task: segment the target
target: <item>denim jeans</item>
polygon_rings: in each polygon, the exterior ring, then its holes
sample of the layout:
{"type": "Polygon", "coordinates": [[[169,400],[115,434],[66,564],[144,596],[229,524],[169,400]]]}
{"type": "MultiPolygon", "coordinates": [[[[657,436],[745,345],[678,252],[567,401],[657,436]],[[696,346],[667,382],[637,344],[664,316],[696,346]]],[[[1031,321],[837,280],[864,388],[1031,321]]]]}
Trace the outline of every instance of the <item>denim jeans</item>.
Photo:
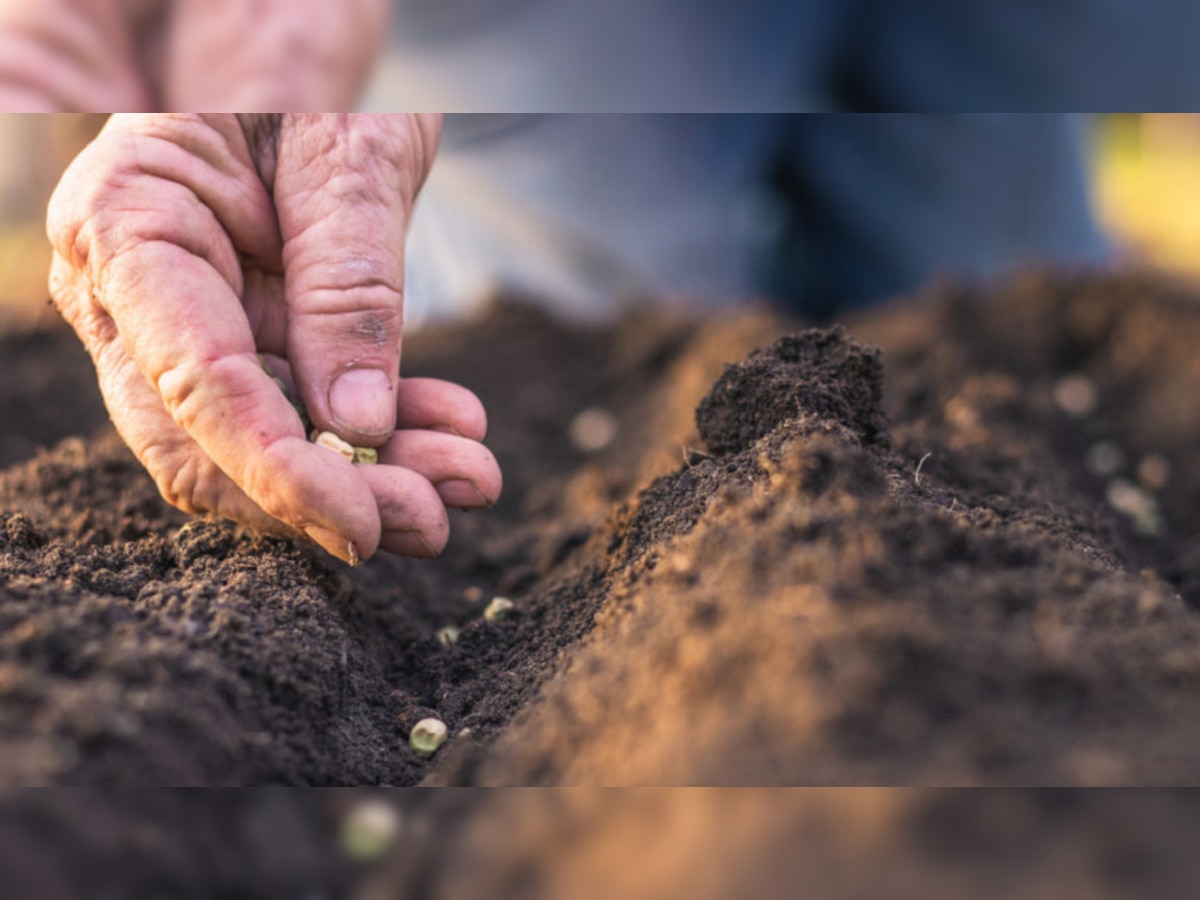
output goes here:
{"type": "Polygon", "coordinates": [[[1184,0],[981,0],[748,0],[732,5],[709,0],[643,0],[625,10],[630,40],[620,38],[620,0],[609,10],[603,42],[612,78],[600,79],[585,38],[571,27],[605,4],[514,0],[512,15],[476,18],[425,41],[419,28],[393,52],[412,54],[423,85],[446,78],[450,97],[476,98],[516,111],[508,116],[449,117],[442,153],[413,225],[409,292],[413,314],[462,311],[490,292],[509,290],[540,298],[566,314],[585,317],[610,313],[627,297],[668,296],[707,306],[764,296],[818,318],[907,291],[939,271],[984,278],[1021,263],[1088,264],[1104,259],[1108,250],[1089,209],[1086,117],[1036,110],[1194,103],[1200,95],[1200,3],[1184,0]],[[641,109],[697,109],[701,115],[669,115],[641,109]],[[557,109],[609,109],[605,114],[559,114],[557,109]],[[883,109],[924,111],[911,114],[876,114],[883,109]]]}

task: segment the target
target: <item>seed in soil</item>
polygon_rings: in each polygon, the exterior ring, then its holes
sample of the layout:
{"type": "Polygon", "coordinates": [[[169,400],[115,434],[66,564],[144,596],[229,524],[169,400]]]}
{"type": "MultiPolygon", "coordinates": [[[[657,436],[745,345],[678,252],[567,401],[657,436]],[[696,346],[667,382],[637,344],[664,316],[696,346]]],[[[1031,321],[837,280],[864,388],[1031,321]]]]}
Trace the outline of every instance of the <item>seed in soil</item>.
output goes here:
{"type": "Polygon", "coordinates": [[[1094,411],[1097,404],[1097,393],[1093,380],[1081,374],[1071,374],[1058,379],[1053,388],[1054,401],[1067,414],[1076,417],[1083,417],[1094,411]]]}
{"type": "Polygon", "coordinates": [[[441,721],[435,718],[427,718],[419,721],[413,728],[410,734],[410,746],[418,755],[424,758],[429,758],[435,753],[445,740],[447,735],[447,726],[441,721]]]}
{"type": "Polygon", "coordinates": [[[515,606],[512,601],[504,597],[497,596],[493,598],[486,608],[483,614],[483,618],[487,621],[495,621],[506,617],[514,610],[515,606]]]}
{"type": "Polygon", "coordinates": [[[399,812],[391,803],[376,798],[356,803],[343,818],[341,830],[341,846],[344,853],[356,862],[371,863],[381,858],[393,844],[399,832],[401,823],[399,812]]]}
{"type": "Polygon", "coordinates": [[[1100,440],[1090,446],[1085,455],[1084,462],[1087,470],[1098,477],[1109,478],[1113,476],[1125,466],[1125,454],[1121,447],[1112,440],[1100,440]]]}
{"type": "Polygon", "coordinates": [[[1118,478],[1109,483],[1106,490],[1106,499],[1110,506],[1132,520],[1135,530],[1143,535],[1154,536],[1159,535],[1163,529],[1163,524],[1155,498],[1136,485],[1126,479],[1118,478]]]}
{"type": "Polygon", "coordinates": [[[447,646],[457,643],[460,633],[460,629],[454,626],[447,626],[437,630],[437,638],[442,645],[447,646]]]}

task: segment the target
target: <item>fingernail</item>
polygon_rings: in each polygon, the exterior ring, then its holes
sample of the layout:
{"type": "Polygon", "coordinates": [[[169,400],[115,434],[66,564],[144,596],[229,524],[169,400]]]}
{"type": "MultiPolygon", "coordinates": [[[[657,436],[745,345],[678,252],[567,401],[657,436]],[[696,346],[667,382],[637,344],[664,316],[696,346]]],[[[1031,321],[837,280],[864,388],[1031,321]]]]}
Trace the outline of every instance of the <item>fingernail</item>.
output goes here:
{"type": "Polygon", "coordinates": [[[342,427],[370,435],[386,434],[394,429],[395,421],[396,399],[389,377],[385,372],[375,369],[351,369],[338,376],[330,387],[329,396],[330,410],[335,423],[342,427]]]}
{"type": "Polygon", "coordinates": [[[436,489],[444,504],[449,507],[464,509],[474,509],[486,507],[490,505],[486,498],[473,483],[467,480],[447,480],[436,485],[436,489]]]}
{"type": "Polygon", "coordinates": [[[361,560],[355,544],[344,536],[331,530],[316,526],[309,526],[304,529],[306,535],[330,554],[352,566],[357,566],[361,560]]]}
{"type": "Polygon", "coordinates": [[[437,555],[432,548],[419,532],[415,531],[385,533],[381,542],[381,546],[392,553],[405,556],[428,559],[437,555]]]}

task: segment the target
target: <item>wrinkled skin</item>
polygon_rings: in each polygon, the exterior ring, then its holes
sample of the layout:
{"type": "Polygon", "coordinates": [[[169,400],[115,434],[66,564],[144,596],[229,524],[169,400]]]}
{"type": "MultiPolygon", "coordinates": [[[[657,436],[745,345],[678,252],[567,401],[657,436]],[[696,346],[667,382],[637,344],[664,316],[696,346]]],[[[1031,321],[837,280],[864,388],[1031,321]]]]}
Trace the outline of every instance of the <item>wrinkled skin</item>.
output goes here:
{"type": "Polygon", "coordinates": [[[262,111],[351,110],[366,81],[386,35],[390,4],[383,0],[31,0],[0,0],[0,112],[201,110],[262,111]]]}
{"type": "Polygon", "coordinates": [[[52,298],[92,355],[106,404],[118,430],[172,504],[189,512],[217,514],[268,532],[305,536],[352,565],[381,549],[419,557],[437,554],[448,540],[447,505],[474,509],[494,503],[502,479],[494,457],[482,444],[487,422],[479,399],[460,386],[431,379],[400,379],[404,237],[414,201],[432,163],[441,122],[434,116],[257,115],[117,115],[67,170],[51,202],[47,226],[55,252],[51,278],[52,298]],[[315,425],[360,446],[379,447],[379,466],[356,465],[308,441],[299,416],[262,366],[257,354],[302,398],[315,425]]]}

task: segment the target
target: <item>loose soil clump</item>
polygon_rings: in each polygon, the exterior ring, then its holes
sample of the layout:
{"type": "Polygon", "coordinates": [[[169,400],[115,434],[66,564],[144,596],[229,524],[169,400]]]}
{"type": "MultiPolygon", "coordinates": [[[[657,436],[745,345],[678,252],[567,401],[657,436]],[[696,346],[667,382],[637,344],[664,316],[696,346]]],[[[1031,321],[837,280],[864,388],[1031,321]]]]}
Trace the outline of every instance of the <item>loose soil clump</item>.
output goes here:
{"type": "Polygon", "coordinates": [[[1029,274],[984,288],[946,284],[828,330],[752,310],[703,321],[651,310],[599,329],[568,328],[523,305],[499,305],[478,322],[423,332],[406,343],[405,374],[447,377],[478,391],[490,411],[492,447],[506,473],[506,495],[492,512],[455,515],[449,551],[436,562],[381,558],[353,571],[309,548],[173,512],[106,425],[75,337],[53,329],[3,339],[10,375],[0,447],[12,465],[0,475],[0,784],[104,784],[733,784],[1200,783],[1200,552],[1200,406],[1200,305],[1191,291],[1157,277],[1029,274]],[[615,437],[597,450],[571,444],[571,423],[582,410],[602,410],[615,424],[615,437]],[[426,717],[448,725],[448,740],[428,761],[408,747],[409,730],[426,717]],[[1062,378],[1085,382],[1096,402],[1062,406],[1062,378]],[[1101,472],[1085,463],[1098,441],[1120,448],[1101,472]],[[504,617],[482,615],[496,595],[515,603],[504,617]]]}
{"type": "Polygon", "coordinates": [[[696,420],[701,438],[714,454],[723,455],[740,452],[792,419],[832,420],[855,432],[865,444],[888,445],[888,425],[882,409],[883,373],[879,350],[848,338],[840,327],[829,329],[814,329],[783,337],[767,348],[754,351],[743,361],[729,365],[697,409],[696,420]]]}

